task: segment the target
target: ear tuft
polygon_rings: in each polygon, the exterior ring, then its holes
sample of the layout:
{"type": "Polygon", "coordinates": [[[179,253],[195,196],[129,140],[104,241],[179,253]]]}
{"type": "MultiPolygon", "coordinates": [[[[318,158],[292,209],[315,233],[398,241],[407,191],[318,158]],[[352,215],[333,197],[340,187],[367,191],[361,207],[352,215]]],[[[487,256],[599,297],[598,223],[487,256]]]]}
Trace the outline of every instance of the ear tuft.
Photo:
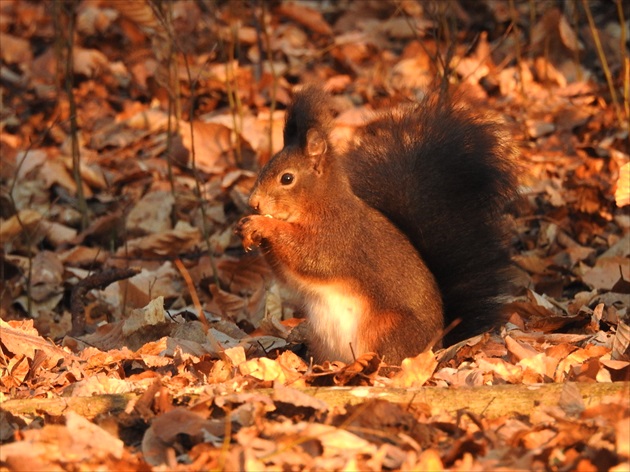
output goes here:
{"type": "Polygon", "coordinates": [[[331,127],[333,112],[330,105],[330,96],[322,89],[316,86],[306,86],[295,92],[292,102],[287,111],[286,120],[283,134],[285,146],[298,146],[303,149],[306,147],[308,131],[314,128],[318,129],[323,138],[326,139],[331,127]]]}

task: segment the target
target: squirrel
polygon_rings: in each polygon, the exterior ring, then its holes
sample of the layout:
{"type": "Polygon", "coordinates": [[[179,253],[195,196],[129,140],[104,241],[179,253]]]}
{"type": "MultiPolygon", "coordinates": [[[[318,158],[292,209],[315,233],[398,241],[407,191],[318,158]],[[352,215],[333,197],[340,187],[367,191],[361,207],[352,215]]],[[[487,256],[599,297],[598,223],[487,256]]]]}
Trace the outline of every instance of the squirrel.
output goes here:
{"type": "Polygon", "coordinates": [[[315,86],[307,86],[296,93],[288,109],[284,130],[284,147],[261,170],[248,202],[257,214],[243,217],[236,226],[246,250],[259,246],[278,280],[298,294],[307,318],[309,334],[307,344],[315,362],[339,360],[348,363],[365,353],[375,352],[392,365],[437,345],[446,329],[443,345],[447,346],[493,328],[501,318],[502,299],[507,290],[510,259],[503,215],[517,194],[514,152],[498,123],[484,120],[441,96],[402,106],[373,120],[342,152],[334,148],[330,139],[333,117],[328,93],[315,86]]]}

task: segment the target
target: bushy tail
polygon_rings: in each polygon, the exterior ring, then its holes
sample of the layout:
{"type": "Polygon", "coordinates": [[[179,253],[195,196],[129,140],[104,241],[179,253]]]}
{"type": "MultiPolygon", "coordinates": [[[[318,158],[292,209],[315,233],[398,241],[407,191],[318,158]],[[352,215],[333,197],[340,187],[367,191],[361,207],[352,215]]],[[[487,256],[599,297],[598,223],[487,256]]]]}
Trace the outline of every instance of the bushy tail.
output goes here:
{"type": "Polygon", "coordinates": [[[443,101],[428,99],[421,103],[379,118],[364,130],[355,149],[347,155],[347,169],[355,193],[383,213],[408,235],[436,278],[443,297],[446,327],[456,320],[462,320],[445,338],[445,344],[449,345],[488,329],[499,321],[502,302],[509,282],[508,271],[510,262],[505,225],[505,208],[516,199],[517,189],[514,152],[501,127],[495,123],[481,119],[465,109],[443,101]]]}

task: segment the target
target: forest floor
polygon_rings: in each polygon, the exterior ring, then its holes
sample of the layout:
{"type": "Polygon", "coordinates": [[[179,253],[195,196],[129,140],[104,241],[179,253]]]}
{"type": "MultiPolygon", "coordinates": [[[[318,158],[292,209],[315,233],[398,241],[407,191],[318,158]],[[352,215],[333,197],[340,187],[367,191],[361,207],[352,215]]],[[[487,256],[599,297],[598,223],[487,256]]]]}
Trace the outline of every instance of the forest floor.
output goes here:
{"type": "Polygon", "coordinates": [[[0,0],[0,471],[9,470],[533,470],[630,471],[630,327],[630,190],[628,4],[620,1],[557,2],[363,0],[317,1],[53,1],[0,0]],[[348,365],[339,362],[309,363],[302,347],[287,340],[302,315],[285,298],[260,254],[245,254],[233,228],[248,209],[247,200],[259,167],[281,148],[284,113],[296,84],[319,83],[332,93],[336,110],[335,139],[348,140],[374,113],[421,96],[436,77],[444,77],[466,102],[503,121],[519,151],[521,204],[513,219],[514,291],[505,309],[509,320],[494,332],[390,366],[371,353],[348,365]]]}

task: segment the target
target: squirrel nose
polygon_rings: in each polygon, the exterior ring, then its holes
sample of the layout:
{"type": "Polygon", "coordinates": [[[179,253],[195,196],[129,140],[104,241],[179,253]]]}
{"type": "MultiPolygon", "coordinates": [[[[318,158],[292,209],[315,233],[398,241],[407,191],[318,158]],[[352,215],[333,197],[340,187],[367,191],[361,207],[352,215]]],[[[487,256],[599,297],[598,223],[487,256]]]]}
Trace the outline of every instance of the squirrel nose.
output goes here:
{"type": "Polygon", "coordinates": [[[256,193],[252,193],[252,194],[249,199],[249,204],[255,211],[259,211],[260,201],[260,199],[256,193]]]}

